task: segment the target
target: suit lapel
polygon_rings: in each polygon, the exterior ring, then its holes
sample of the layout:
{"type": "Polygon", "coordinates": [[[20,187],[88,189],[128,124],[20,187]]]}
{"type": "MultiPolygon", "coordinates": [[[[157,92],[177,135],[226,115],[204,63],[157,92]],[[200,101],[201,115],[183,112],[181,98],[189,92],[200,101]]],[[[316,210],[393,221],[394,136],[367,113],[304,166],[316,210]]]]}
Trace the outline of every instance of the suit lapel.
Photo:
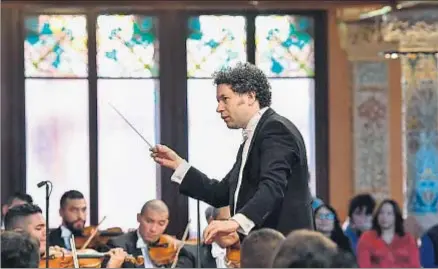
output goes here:
{"type": "MultiPolygon", "coordinates": [[[[233,214],[235,210],[234,205],[234,197],[237,186],[240,169],[241,164],[242,160],[242,155],[243,151],[244,143],[242,143],[239,149],[238,155],[237,158],[237,162],[232,175],[232,180],[230,196],[231,214],[233,214]]],[[[242,182],[244,178],[245,168],[247,163],[250,158],[251,151],[255,144],[257,137],[257,136],[260,131],[261,127],[266,120],[272,115],[276,112],[272,108],[268,108],[262,116],[257,124],[257,125],[254,131],[250,145],[248,149],[248,152],[245,164],[244,163],[244,168],[242,171],[242,182]]]]}
{"type": "Polygon", "coordinates": [[[52,246],[58,246],[62,248],[66,248],[64,240],[61,236],[62,234],[61,229],[59,226],[58,228],[52,231],[49,236],[49,244],[52,246]]]}
{"type": "Polygon", "coordinates": [[[243,151],[244,143],[242,143],[239,148],[238,153],[236,159],[236,163],[230,176],[231,188],[229,200],[230,200],[230,208],[232,215],[234,211],[234,194],[237,188],[238,179],[239,175],[240,168],[242,160],[242,155],[243,151]]]}
{"type": "Polygon", "coordinates": [[[130,245],[126,246],[131,250],[130,254],[131,252],[135,257],[139,256],[143,256],[142,250],[138,248],[137,247],[137,242],[138,238],[137,233],[136,231],[133,231],[131,235],[131,241],[130,239],[128,243],[130,245]]]}
{"type": "MultiPolygon", "coordinates": [[[[250,145],[248,150],[247,159],[248,160],[251,153],[252,149],[254,145],[258,134],[263,124],[269,117],[275,113],[274,109],[268,108],[262,116],[257,124],[256,128],[254,131],[250,145]]],[[[245,165],[246,167],[246,163],[247,163],[246,161],[245,165]]]]}

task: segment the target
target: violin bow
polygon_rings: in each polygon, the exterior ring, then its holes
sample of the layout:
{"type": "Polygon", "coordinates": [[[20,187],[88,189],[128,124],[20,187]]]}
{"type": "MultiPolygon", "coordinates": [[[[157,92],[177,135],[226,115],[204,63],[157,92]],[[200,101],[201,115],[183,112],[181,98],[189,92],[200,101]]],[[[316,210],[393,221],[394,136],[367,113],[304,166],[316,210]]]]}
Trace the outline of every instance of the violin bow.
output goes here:
{"type": "Polygon", "coordinates": [[[96,227],[96,228],[84,244],[81,249],[82,250],[86,249],[88,245],[89,245],[92,240],[96,235],[98,231],[99,227],[106,218],[106,216],[104,216],[101,221],[100,221],[96,227]]]}
{"type": "Polygon", "coordinates": [[[74,236],[73,234],[70,238],[70,245],[72,250],[73,258],[74,267],[77,268],[79,268],[79,264],[77,254],[77,250],[75,244],[74,236]]]}
{"type": "Polygon", "coordinates": [[[179,246],[177,251],[173,262],[171,266],[171,268],[175,268],[177,263],[180,250],[182,249],[185,243],[184,242],[186,241],[188,234],[190,222],[190,219],[186,227],[186,228],[182,237],[182,244],[179,246]]]}
{"type": "Polygon", "coordinates": [[[113,109],[128,125],[131,129],[135,131],[140,138],[151,148],[153,148],[152,144],[146,140],[146,138],[134,127],[132,123],[130,123],[122,113],[114,106],[110,103],[108,103],[113,109]]]}

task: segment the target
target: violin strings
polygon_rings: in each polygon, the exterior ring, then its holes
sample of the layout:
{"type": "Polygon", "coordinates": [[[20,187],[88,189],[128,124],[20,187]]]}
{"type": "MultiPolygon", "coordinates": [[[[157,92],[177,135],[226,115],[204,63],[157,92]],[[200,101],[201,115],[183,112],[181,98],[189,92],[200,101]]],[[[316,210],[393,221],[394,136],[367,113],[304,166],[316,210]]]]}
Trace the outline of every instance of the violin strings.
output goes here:
{"type": "Polygon", "coordinates": [[[97,225],[94,231],[93,232],[84,244],[81,249],[82,250],[86,249],[86,247],[90,244],[92,240],[96,235],[98,231],[99,227],[103,222],[106,218],[106,217],[105,215],[102,219],[97,225]]]}

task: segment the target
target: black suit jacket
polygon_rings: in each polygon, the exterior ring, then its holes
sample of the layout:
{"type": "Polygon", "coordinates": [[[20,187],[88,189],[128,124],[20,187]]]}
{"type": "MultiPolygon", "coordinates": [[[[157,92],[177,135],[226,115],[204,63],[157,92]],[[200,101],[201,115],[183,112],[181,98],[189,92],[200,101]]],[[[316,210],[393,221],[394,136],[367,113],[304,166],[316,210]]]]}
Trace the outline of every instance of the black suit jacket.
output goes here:
{"type": "MultiPolygon", "coordinates": [[[[254,132],[243,173],[236,209],[236,213],[241,213],[254,222],[257,229],[265,227],[276,229],[286,235],[295,229],[313,229],[313,225],[310,190],[308,184],[308,168],[305,144],[300,132],[292,122],[276,113],[273,109],[269,108],[262,116],[254,132]]],[[[179,187],[181,193],[203,201],[215,207],[231,206],[231,212],[234,212],[234,194],[236,190],[241,161],[243,147],[242,143],[238,153],[235,164],[222,181],[211,179],[195,168],[191,167],[179,187]]]]}
{"type": "MultiPolygon", "coordinates": [[[[197,246],[195,245],[186,245],[185,247],[187,251],[179,257],[178,263],[177,267],[182,268],[197,268],[197,246]]],[[[212,246],[210,245],[203,244],[200,246],[201,260],[200,258],[201,264],[200,268],[217,268],[216,260],[212,257],[211,250],[212,246]]]]}
{"type": "MultiPolygon", "coordinates": [[[[138,236],[137,235],[137,231],[134,231],[112,238],[108,241],[107,246],[110,248],[123,248],[127,253],[132,255],[135,257],[141,256],[143,255],[141,249],[138,249],[136,245],[137,245],[138,236]]],[[[183,256],[189,256],[189,254],[187,254],[186,246],[184,246],[181,250],[179,256],[180,257],[183,256]]],[[[125,268],[129,266],[130,267],[128,263],[126,263],[122,266],[125,268]]],[[[176,267],[179,267],[180,263],[180,261],[178,257],[178,261],[176,267]]],[[[138,267],[144,268],[144,266],[140,266],[138,267]]]]}
{"type": "Polygon", "coordinates": [[[64,239],[61,236],[61,228],[59,227],[51,231],[48,237],[48,242],[49,246],[58,246],[63,248],[67,247],[65,245],[64,239]]]}

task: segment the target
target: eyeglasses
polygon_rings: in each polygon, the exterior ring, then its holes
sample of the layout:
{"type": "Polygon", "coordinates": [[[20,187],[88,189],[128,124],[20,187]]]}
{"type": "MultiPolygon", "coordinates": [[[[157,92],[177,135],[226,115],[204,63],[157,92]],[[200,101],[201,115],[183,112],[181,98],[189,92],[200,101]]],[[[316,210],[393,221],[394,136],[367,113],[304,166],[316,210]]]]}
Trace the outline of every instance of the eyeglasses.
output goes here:
{"type": "Polygon", "coordinates": [[[323,214],[319,214],[318,213],[317,218],[324,220],[324,219],[327,220],[334,220],[335,217],[333,213],[327,213],[323,214]]]}

